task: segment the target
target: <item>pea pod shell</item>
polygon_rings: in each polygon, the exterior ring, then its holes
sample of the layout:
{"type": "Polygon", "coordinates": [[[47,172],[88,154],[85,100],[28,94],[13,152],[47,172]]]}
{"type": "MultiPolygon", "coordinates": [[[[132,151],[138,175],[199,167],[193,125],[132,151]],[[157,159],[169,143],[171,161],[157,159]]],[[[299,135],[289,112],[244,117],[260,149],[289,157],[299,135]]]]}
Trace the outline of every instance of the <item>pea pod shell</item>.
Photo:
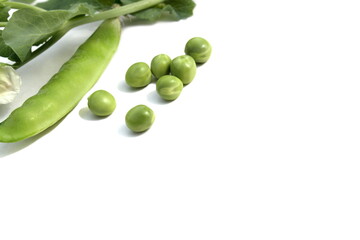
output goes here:
{"type": "Polygon", "coordinates": [[[117,49],[120,40],[121,26],[118,18],[105,20],[96,30],[77,50],[74,54],[46,84],[40,89],[38,93],[25,101],[23,105],[13,111],[6,120],[0,123],[0,142],[16,142],[28,138],[37,134],[48,128],[57,122],[69,113],[98,80],[107,66],[117,49]]]}

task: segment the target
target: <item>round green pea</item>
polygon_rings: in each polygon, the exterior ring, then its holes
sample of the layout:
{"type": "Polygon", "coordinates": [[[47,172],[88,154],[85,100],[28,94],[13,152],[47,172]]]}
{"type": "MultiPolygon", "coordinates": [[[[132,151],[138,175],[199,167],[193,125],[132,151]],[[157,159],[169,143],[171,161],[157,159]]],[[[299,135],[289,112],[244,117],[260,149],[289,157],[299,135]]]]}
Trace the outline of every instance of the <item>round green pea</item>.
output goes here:
{"type": "Polygon", "coordinates": [[[170,69],[171,59],[168,55],[164,54],[159,54],[152,59],[150,67],[153,75],[157,78],[159,78],[162,76],[167,75],[170,73],[170,69]]]}
{"type": "Polygon", "coordinates": [[[192,57],[188,55],[181,55],[172,60],[170,67],[171,71],[171,74],[177,77],[182,81],[184,85],[189,84],[194,78],[195,77],[197,68],[196,63],[192,57]]]}
{"type": "Polygon", "coordinates": [[[156,84],[156,88],[157,92],[161,98],[162,97],[165,100],[170,100],[168,101],[174,100],[179,97],[181,93],[183,88],[183,84],[181,80],[178,78],[174,76],[170,75],[165,75],[158,79],[157,83],[156,84]]]}
{"type": "Polygon", "coordinates": [[[209,42],[205,39],[200,37],[194,37],[187,42],[185,46],[185,54],[192,56],[196,63],[203,63],[207,62],[210,57],[212,51],[212,47],[209,42]]]}
{"type": "Polygon", "coordinates": [[[108,116],[113,113],[116,107],[116,101],[112,94],[104,90],[97,90],[88,97],[88,106],[91,112],[96,115],[99,116],[108,116]]]}
{"type": "Polygon", "coordinates": [[[152,109],[151,109],[145,105],[137,105],[128,111],[125,117],[125,121],[128,128],[134,132],[143,132],[149,129],[152,125],[155,119],[155,115],[152,109]]]}
{"type": "Polygon", "coordinates": [[[144,87],[148,85],[151,81],[152,75],[150,68],[147,63],[141,62],[137,62],[130,66],[127,71],[125,77],[126,83],[130,86],[136,88],[144,87]]]}

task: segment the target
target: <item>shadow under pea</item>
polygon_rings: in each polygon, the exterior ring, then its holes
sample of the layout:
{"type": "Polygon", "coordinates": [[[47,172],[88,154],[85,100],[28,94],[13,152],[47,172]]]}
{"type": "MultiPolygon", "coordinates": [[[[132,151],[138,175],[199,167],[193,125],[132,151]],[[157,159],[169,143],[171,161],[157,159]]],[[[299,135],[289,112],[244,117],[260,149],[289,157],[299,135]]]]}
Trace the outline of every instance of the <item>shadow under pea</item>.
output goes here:
{"type": "Polygon", "coordinates": [[[15,153],[27,147],[35,142],[53,130],[63,121],[66,116],[48,128],[41,132],[31,137],[17,142],[5,143],[0,143],[0,158],[2,158],[15,153]]]}
{"type": "Polygon", "coordinates": [[[161,98],[157,92],[158,91],[154,91],[150,92],[147,96],[147,100],[152,103],[155,104],[162,105],[166,105],[174,101],[163,100],[165,99],[161,98]]]}
{"type": "Polygon", "coordinates": [[[90,121],[95,121],[107,118],[109,116],[102,116],[104,117],[98,116],[92,113],[88,107],[84,107],[79,110],[79,115],[82,119],[90,121]]]}
{"type": "Polygon", "coordinates": [[[137,133],[138,132],[134,132],[127,127],[125,123],[124,125],[122,125],[119,129],[120,136],[121,135],[127,137],[137,137],[142,135],[146,132],[148,131],[146,131],[137,133]]]}

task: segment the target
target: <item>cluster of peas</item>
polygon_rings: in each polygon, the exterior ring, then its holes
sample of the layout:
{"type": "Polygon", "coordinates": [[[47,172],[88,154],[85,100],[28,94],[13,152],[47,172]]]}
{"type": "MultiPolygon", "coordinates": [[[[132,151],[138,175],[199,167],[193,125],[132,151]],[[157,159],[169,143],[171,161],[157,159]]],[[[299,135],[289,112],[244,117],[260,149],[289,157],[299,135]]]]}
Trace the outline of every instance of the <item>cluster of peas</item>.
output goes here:
{"type": "MultiPolygon", "coordinates": [[[[153,76],[157,79],[156,84],[156,90],[160,97],[168,101],[172,101],[178,98],[182,91],[184,85],[189,84],[195,77],[197,68],[197,64],[204,64],[210,57],[212,49],[210,44],[206,39],[199,37],[194,37],[187,42],[185,46],[185,55],[178,56],[172,60],[167,54],[159,54],[152,59],[150,66],[143,62],[139,62],[135,63],[128,68],[125,76],[125,80],[128,85],[134,88],[141,88],[150,84],[153,76]]],[[[137,105],[129,110],[126,115],[125,120],[127,127],[134,132],[142,132],[148,130],[152,125],[155,119],[155,115],[152,109],[144,105],[137,105]]],[[[116,106],[115,98],[108,92],[104,90],[98,90],[89,96],[88,101],[88,106],[91,112],[98,116],[108,116],[115,110],[116,106]]]]}

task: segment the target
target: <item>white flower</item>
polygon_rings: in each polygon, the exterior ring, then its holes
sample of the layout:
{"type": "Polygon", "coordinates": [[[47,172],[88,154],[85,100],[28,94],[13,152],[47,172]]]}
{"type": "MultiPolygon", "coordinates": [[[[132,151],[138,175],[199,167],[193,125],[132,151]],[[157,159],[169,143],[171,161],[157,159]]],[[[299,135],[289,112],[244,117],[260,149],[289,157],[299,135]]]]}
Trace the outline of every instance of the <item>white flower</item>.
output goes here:
{"type": "Polygon", "coordinates": [[[20,77],[16,72],[11,66],[4,65],[0,65],[0,104],[6,104],[12,102],[17,94],[19,93],[20,89],[21,81],[20,77]]]}

